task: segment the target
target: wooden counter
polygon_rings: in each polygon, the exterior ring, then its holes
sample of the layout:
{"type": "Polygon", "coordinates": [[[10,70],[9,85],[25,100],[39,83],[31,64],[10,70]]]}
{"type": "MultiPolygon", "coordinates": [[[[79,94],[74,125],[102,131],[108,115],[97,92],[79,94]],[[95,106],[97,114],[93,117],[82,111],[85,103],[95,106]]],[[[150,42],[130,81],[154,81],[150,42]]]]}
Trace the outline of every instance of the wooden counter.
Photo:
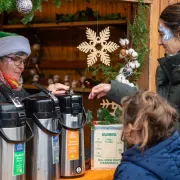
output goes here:
{"type": "Polygon", "coordinates": [[[86,171],[84,176],[79,178],[73,178],[69,179],[65,178],[67,179],[60,178],[60,180],[111,180],[113,179],[114,171],[116,170],[88,170],[86,171]]]}

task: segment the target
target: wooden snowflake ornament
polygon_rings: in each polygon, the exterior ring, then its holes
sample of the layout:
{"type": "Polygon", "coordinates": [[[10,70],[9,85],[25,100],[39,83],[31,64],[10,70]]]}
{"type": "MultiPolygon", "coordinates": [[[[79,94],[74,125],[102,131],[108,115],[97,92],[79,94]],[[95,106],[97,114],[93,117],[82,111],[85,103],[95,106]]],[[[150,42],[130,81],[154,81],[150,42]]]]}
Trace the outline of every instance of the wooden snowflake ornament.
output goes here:
{"type": "Polygon", "coordinates": [[[116,43],[109,41],[108,43],[107,40],[108,40],[110,36],[110,32],[109,27],[107,27],[99,33],[99,36],[96,36],[96,32],[89,28],[86,29],[86,35],[88,40],[90,40],[89,44],[87,41],[81,43],[77,48],[81,51],[85,53],[89,53],[87,59],[87,63],[88,67],[91,66],[97,62],[99,56],[101,62],[105,64],[106,65],[110,66],[110,57],[108,53],[109,51],[110,53],[112,52],[119,48],[119,44],[118,46],[116,43]],[[100,48],[98,49],[97,50],[97,45],[100,45],[100,48]]]}
{"type": "Polygon", "coordinates": [[[101,108],[109,108],[113,111],[109,113],[113,116],[115,116],[115,112],[118,107],[121,111],[121,106],[112,101],[111,103],[108,99],[102,99],[102,103],[99,104],[103,107],[101,108]]]}

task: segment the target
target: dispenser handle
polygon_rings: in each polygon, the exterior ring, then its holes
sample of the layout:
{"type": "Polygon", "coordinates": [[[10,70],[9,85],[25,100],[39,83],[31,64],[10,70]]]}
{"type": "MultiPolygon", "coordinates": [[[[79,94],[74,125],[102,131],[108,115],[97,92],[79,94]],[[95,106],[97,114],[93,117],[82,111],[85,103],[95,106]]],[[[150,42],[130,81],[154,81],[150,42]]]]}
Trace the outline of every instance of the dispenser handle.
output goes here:
{"type": "Polygon", "coordinates": [[[21,140],[13,140],[9,139],[1,128],[0,129],[0,135],[7,143],[14,144],[18,144],[25,143],[31,139],[34,135],[34,134],[31,127],[27,121],[26,122],[27,126],[29,129],[31,134],[28,138],[21,140]]]}
{"type": "Polygon", "coordinates": [[[82,128],[83,128],[86,123],[86,115],[84,107],[83,110],[83,114],[82,118],[83,120],[81,126],[77,128],[69,127],[65,125],[62,121],[62,119],[60,116],[61,122],[61,124],[64,129],[73,130],[78,130],[82,128]]]}
{"type": "Polygon", "coordinates": [[[41,85],[37,83],[34,82],[33,85],[35,86],[47,95],[48,95],[48,98],[49,96],[55,105],[59,105],[59,101],[58,100],[56,97],[57,96],[55,96],[51,93],[52,92],[48,90],[41,85]]]}
{"type": "MultiPolygon", "coordinates": [[[[58,132],[52,131],[43,126],[35,114],[34,112],[33,114],[32,114],[36,124],[41,130],[47,134],[51,135],[52,136],[56,136],[60,135],[61,131],[58,132]]],[[[58,120],[58,125],[60,125],[62,127],[60,120],[57,118],[58,120]]]]}

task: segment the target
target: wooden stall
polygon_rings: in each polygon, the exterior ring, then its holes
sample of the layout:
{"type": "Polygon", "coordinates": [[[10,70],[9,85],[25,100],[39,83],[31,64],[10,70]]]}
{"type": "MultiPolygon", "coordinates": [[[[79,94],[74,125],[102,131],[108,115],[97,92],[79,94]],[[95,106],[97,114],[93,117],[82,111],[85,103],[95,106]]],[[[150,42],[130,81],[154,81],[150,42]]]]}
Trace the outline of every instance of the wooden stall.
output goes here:
{"type": "MultiPolygon", "coordinates": [[[[55,8],[52,4],[52,2],[43,1],[42,12],[36,12],[35,16],[31,24],[24,25],[16,20],[22,18],[20,14],[16,12],[12,12],[11,14],[4,13],[1,17],[0,26],[1,30],[9,32],[14,32],[25,36],[30,40],[31,46],[38,41],[41,46],[39,67],[41,72],[44,76],[44,79],[40,82],[46,86],[48,78],[58,74],[63,82],[65,74],[69,76],[71,80],[79,80],[87,67],[87,55],[76,48],[82,42],[87,40],[86,35],[86,28],[88,27],[92,29],[97,33],[109,25],[111,34],[110,40],[118,44],[119,44],[119,38],[123,38],[130,37],[127,20],[133,20],[134,6],[139,0],[77,0],[67,1],[63,0],[62,4],[59,8],[55,8]],[[121,15],[119,19],[91,19],[72,22],[58,22],[57,18],[61,15],[74,14],[80,11],[86,10],[86,8],[91,8],[94,12],[98,12],[101,17],[106,17],[113,13],[121,15]]],[[[163,9],[170,4],[180,2],[180,0],[143,0],[149,7],[149,12],[147,16],[147,26],[149,30],[149,40],[148,44],[150,51],[146,58],[143,70],[138,81],[139,88],[142,90],[147,89],[155,91],[155,76],[158,58],[163,56],[164,52],[163,49],[158,46],[158,31],[157,27],[160,14],[163,9]]],[[[93,116],[95,116],[96,112],[100,105],[101,100],[93,99],[95,100],[88,100],[88,96],[91,89],[89,88],[74,88],[73,90],[83,95],[85,109],[93,111],[93,116]]],[[[107,180],[111,180],[114,172],[113,170],[107,173],[104,171],[94,172],[88,171],[86,176],[77,179],[91,179],[98,180],[102,179],[107,180]]],[[[24,74],[25,80],[24,86],[29,92],[36,91],[31,84],[32,80],[29,73],[30,69],[34,67],[32,64],[30,67],[26,69],[24,74]]],[[[121,63],[118,57],[114,58],[119,53],[119,49],[111,54],[113,61],[112,63],[121,63]]],[[[88,74],[88,78],[92,78],[90,74],[88,74]]],[[[32,51],[32,56],[35,54],[32,51]]]]}
{"type": "MultiPolygon", "coordinates": [[[[74,0],[72,1],[63,1],[62,5],[58,8],[54,7],[51,2],[43,2],[42,11],[37,12],[32,22],[25,26],[21,23],[16,21],[18,18],[21,19],[20,13],[15,12],[8,14],[6,13],[1,16],[1,30],[21,34],[27,37],[32,45],[37,42],[37,36],[41,46],[41,51],[39,67],[45,77],[41,84],[47,85],[47,79],[53,75],[58,74],[63,82],[65,74],[69,76],[71,80],[79,80],[84,73],[84,71],[87,67],[87,55],[76,48],[81,42],[86,41],[86,27],[89,27],[98,33],[109,25],[111,34],[110,40],[116,43],[119,43],[119,38],[124,38],[128,36],[128,31],[127,18],[132,21],[133,17],[133,5],[139,1],[137,0],[92,0],[88,1],[82,0],[74,0]],[[92,9],[94,12],[98,12],[100,16],[105,17],[113,13],[120,14],[120,19],[115,20],[115,19],[104,20],[100,19],[84,20],[73,22],[57,22],[58,15],[64,14],[74,14],[80,11],[86,10],[87,7],[92,9]]],[[[144,65],[142,74],[140,76],[138,83],[140,89],[146,89],[155,90],[155,73],[157,65],[157,59],[163,55],[163,50],[157,45],[158,37],[157,25],[160,12],[168,5],[173,3],[180,2],[180,0],[145,0],[145,2],[149,7],[150,11],[147,17],[147,25],[149,29],[149,46],[150,52],[144,65]]],[[[25,80],[25,88],[32,91],[31,80],[28,73],[30,69],[27,68],[24,74],[25,80]]],[[[92,110],[97,109],[99,101],[93,101],[86,103],[85,99],[85,104],[86,108],[92,110]]],[[[77,88],[73,91],[83,93],[86,100],[91,88],[77,88]]],[[[110,55],[114,59],[114,63],[120,63],[118,58],[114,58],[119,51],[117,50],[110,55]]]]}

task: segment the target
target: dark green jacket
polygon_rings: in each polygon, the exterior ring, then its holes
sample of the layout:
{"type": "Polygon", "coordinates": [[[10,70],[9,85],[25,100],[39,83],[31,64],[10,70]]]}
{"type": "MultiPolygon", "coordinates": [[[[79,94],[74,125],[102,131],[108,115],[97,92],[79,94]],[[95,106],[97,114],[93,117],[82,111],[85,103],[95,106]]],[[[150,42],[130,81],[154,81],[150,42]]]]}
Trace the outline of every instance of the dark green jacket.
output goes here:
{"type": "MultiPolygon", "coordinates": [[[[158,59],[159,65],[157,68],[156,75],[156,85],[157,93],[166,99],[172,105],[178,110],[178,111],[180,115],[180,53],[175,54],[177,55],[171,56],[165,56],[162,58],[158,59]]],[[[107,95],[107,98],[119,104],[122,98],[122,97],[126,96],[131,95],[138,91],[137,89],[125,84],[121,83],[117,81],[111,81],[111,85],[112,85],[111,89],[107,95]]]]}

